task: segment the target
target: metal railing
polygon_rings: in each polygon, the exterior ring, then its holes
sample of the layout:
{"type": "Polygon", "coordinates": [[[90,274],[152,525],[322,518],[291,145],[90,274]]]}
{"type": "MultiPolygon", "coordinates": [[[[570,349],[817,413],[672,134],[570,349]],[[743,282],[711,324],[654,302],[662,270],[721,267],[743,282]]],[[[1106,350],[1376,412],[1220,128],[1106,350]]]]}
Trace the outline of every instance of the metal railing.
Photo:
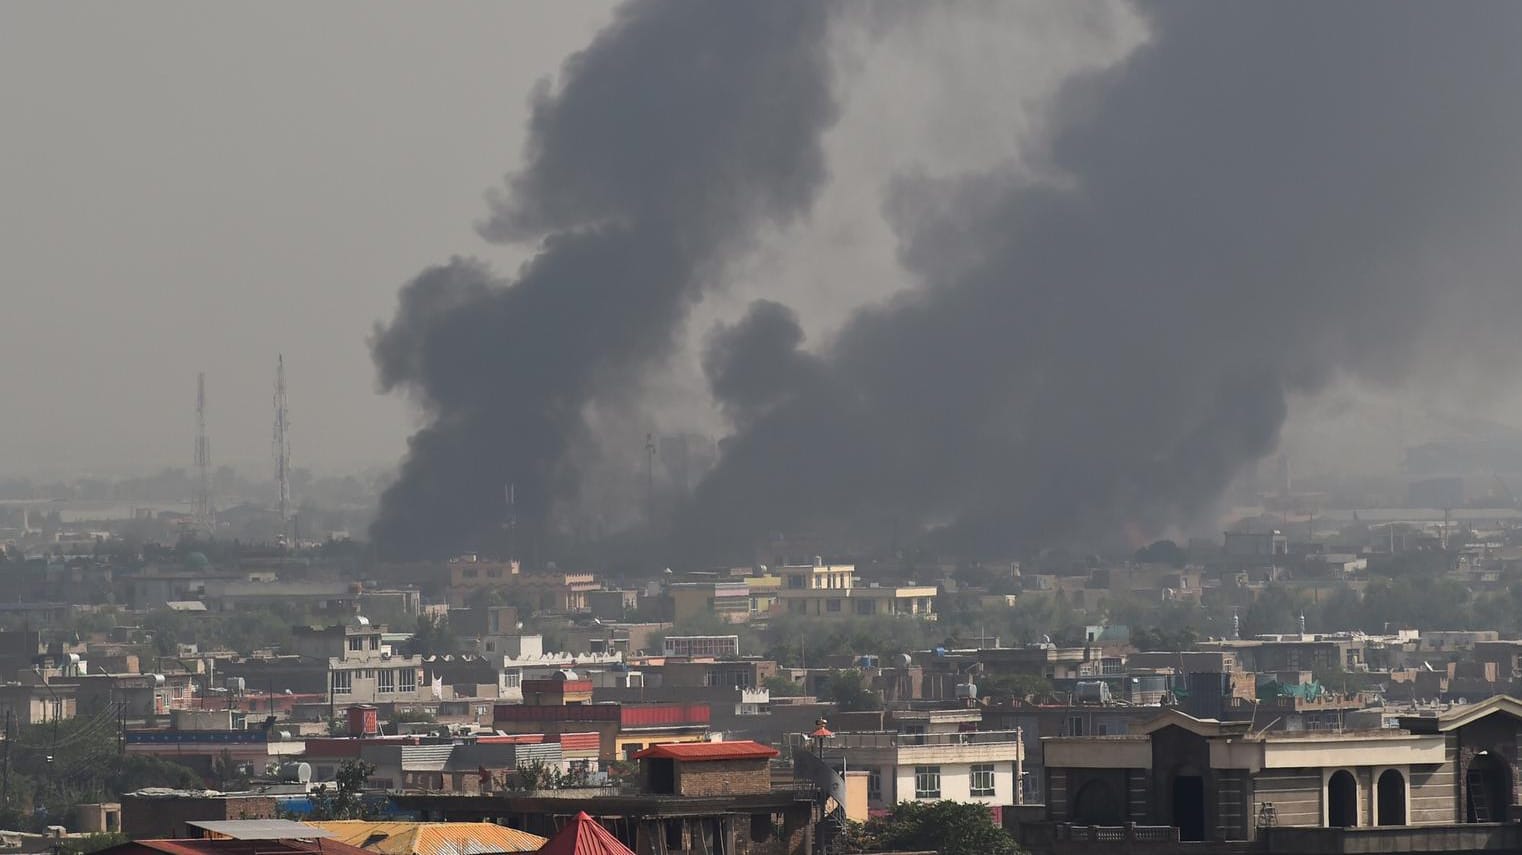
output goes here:
{"type": "MultiPolygon", "coordinates": [[[[1018,743],[1017,730],[945,733],[908,734],[891,731],[871,732],[842,732],[822,739],[817,742],[824,750],[845,749],[893,748],[919,746],[945,746],[1011,744],[1018,743]]],[[[813,747],[817,741],[804,736],[805,741],[793,743],[813,747]]]]}

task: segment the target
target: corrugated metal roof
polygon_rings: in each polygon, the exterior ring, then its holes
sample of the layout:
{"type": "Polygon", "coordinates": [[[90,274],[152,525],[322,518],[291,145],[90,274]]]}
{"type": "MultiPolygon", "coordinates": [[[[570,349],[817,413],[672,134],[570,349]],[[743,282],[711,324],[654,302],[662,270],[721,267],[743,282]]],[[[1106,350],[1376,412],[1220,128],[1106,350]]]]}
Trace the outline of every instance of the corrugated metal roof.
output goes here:
{"type": "Polygon", "coordinates": [[[269,841],[265,840],[203,839],[141,839],[122,846],[126,847],[137,846],[172,855],[273,855],[307,853],[314,855],[364,855],[366,851],[332,839],[269,841]]]}
{"type": "Polygon", "coordinates": [[[318,838],[333,837],[331,833],[315,826],[300,822],[280,819],[250,819],[246,820],[208,821],[187,822],[188,826],[201,829],[215,836],[238,840],[272,840],[318,838]]]}
{"type": "Polygon", "coordinates": [[[564,733],[559,736],[559,741],[563,752],[590,751],[596,752],[600,749],[601,737],[598,732],[589,732],[585,733],[564,733]]]}
{"type": "Polygon", "coordinates": [[[455,748],[452,744],[438,745],[405,746],[401,748],[401,767],[407,771],[444,771],[455,748]]]}
{"type": "Polygon", "coordinates": [[[769,759],[780,755],[777,749],[752,741],[730,741],[663,744],[650,747],[634,755],[634,759],[656,758],[680,760],[689,762],[749,759],[769,759]]]}
{"type": "Polygon", "coordinates": [[[453,822],[426,823],[418,822],[380,822],[350,820],[309,823],[332,833],[337,840],[383,855],[489,855],[495,853],[535,852],[545,844],[546,838],[491,823],[453,822]]]}

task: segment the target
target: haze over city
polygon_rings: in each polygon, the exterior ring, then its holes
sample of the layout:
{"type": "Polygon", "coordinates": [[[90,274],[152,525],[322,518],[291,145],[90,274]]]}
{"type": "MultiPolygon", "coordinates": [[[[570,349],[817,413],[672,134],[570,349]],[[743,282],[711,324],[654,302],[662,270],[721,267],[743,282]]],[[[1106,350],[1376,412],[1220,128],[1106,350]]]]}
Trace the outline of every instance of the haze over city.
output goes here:
{"type": "Polygon", "coordinates": [[[1522,3],[1120,0],[518,0],[508,3],[17,2],[0,7],[0,634],[0,849],[40,855],[927,855],[1464,855],[1522,847],[1522,98],[1522,3]]]}

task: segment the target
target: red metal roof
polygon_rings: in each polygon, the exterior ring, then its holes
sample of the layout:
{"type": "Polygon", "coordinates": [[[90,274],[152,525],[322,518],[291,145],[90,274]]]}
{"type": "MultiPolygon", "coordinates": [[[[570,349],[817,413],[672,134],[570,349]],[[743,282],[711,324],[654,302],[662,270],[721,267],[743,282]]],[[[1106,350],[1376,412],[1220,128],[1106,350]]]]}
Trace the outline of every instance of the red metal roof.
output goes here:
{"type": "Polygon", "coordinates": [[[769,759],[780,755],[777,749],[752,741],[677,743],[656,745],[634,754],[634,759],[657,758],[678,760],[688,762],[750,759],[769,759]]]}
{"type": "Polygon", "coordinates": [[[601,737],[597,732],[588,732],[586,733],[564,733],[559,735],[559,741],[563,751],[596,751],[600,749],[601,737]]]}
{"type": "Polygon", "coordinates": [[[631,850],[583,811],[579,813],[538,851],[541,855],[635,855],[631,850]]]}
{"type": "Polygon", "coordinates": [[[689,704],[656,704],[621,707],[619,720],[622,728],[683,726],[710,723],[711,709],[707,703],[691,703],[689,704]]]}

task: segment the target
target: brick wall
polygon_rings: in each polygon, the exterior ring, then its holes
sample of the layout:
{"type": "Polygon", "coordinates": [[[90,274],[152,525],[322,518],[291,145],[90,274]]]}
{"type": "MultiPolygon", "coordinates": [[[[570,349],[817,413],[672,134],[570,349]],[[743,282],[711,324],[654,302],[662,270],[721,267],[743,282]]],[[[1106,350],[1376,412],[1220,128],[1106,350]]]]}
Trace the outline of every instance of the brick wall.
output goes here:
{"type": "Polygon", "coordinates": [[[676,762],[676,793],[683,796],[718,796],[769,792],[771,787],[771,776],[767,761],[763,759],[695,762],[676,762]]]}
{"type": "Polygon", "coordinates": [[[148,838],[179,838],[190,836],[186,822],[249,819],[278,819],[277,802],[271,797],[239,796],[206,798],[188,797],[135,797],[129,794],[122,799],[122,832],[135,839],[148,838]]]}

